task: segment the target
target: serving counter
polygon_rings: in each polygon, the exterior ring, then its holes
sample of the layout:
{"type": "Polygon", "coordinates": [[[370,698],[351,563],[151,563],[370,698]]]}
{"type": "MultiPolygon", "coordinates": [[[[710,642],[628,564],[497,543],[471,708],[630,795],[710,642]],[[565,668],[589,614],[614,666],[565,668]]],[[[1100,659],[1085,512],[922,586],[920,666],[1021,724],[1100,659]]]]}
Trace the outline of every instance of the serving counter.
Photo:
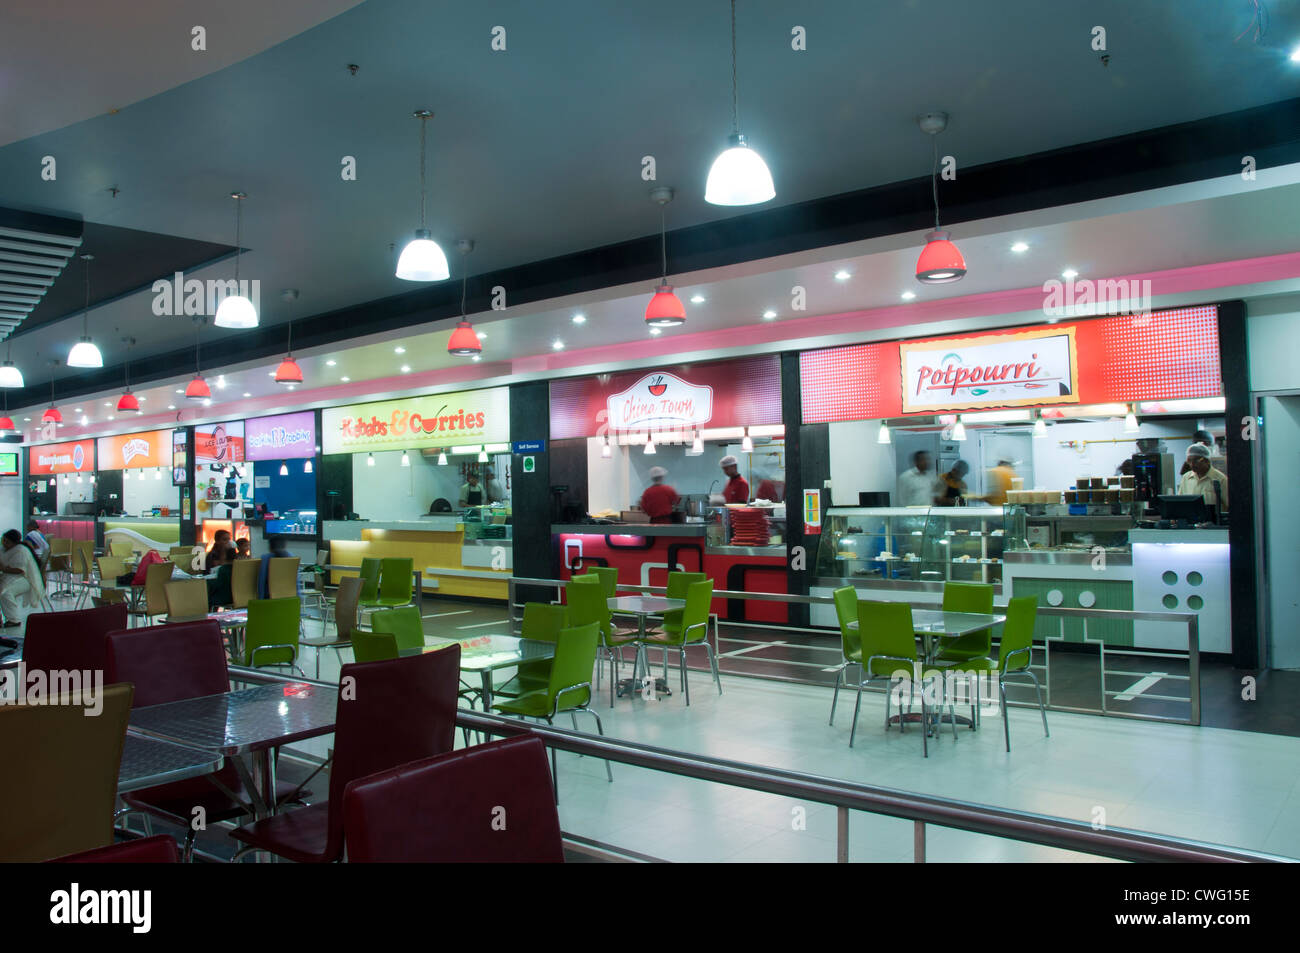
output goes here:
{"type": "MultiPolygon", "coordinates": [[[[363,558],[399,557],[412,559],[414,568],[421,571],[427,591],[449,595],[506,600],[508,596],[508,578],[513,568],[511,526],[504,523],[487,523],[451,513],[407,521],[327,521],[322,524],[324,546],[330,550],[330,563],[338,565],[359,565],[363,558]],[[503,581],[457,575],[457,570],[499,571],[503,581]]],[[[332,573],[332,583],[348,573],[336,572],[332,573]]]]}
{"type": "MultiPolygon", "coordinates": [[[[553,524],[551,530],[561,568],[560,577],[565,579],[594,565],[618,567],[620,580],[631,585],[664,586],[669,571],[705,572],[714,581],[716,589],[787,594],[787,547],[782,543],[765,546],[734,546],[717,543],[717,525],[703,522],[653,524],[553,524]]],[[[716,599],[711,610],[724,619],[780,623],[790,622],[785,602],[770,602],[716,599]]]]}
{"type": "Polygon", "coordinates": [[[129,540],[136,551],[158,550],[165,554],[180,543],[179,515],[151,517],[100,517],[98,521],[102,530],[101,543],[106,546],[114,541],[129,540]]]}

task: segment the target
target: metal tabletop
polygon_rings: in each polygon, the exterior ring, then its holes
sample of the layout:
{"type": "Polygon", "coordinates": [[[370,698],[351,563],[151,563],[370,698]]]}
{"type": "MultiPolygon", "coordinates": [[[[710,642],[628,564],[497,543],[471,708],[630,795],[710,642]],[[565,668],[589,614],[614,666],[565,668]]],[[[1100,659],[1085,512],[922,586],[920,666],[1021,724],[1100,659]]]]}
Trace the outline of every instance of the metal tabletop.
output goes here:
{"type": "Polygon", "coordinates": [[[209,613],[206,618],[217,621],[222,628],[243,626],[247,624],[248,613],[246,608],[241,609],[235,609],[209,613]]]}
{"type": "Polygon", "coordinates": [[[180,744],[215,751],[226,756],[262,751],[303,739],[330,733],[334,729],[337,693],[301,683],[286,683],[260,686],[244,690],[137,708],[131,713],[129,731],[180,744]]]}
{"type": "Polygon", "coordinates": [[[912,615],[914,629],[947,636],[957,636],[991,627],[1005,622],[1005,615],[945,611],[929,609],[913,609],[912,615]]]}
{"type": "Polygon", "coordinates": [[[621,596],[608,599],[608,605],[611,612],[633,615],[654,615],[685,608],[686,602],[682,599],[673,599],[656,596],[621,596]]]}
{"type": "Polygon", "coordinates": [[[487,671],[516,666],[522,662],[552,659],[555,654],[555,643],[526,639],[508,635],[483,635],[461,640],[437,639],[421,648],[399,649],[399,656],[408,657],[442,649],[452,644],[459,644],[461,648],[460,669],[464,671],[487,671]]]}
{"type": "Polygon", "coordinates": [[[213,752],[184,746],[149,737],[127,733],[119,769],[118,788],[120,794],[213,773],[221,767],[224,758],[213,752]]]}

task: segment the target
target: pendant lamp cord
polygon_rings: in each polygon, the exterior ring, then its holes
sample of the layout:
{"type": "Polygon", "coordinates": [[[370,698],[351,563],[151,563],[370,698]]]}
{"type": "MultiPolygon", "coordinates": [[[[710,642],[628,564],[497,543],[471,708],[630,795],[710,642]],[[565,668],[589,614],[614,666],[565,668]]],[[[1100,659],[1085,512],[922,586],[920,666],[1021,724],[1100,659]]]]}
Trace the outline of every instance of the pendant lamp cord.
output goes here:
{"type": "Polygon", "coordinates": [[[932,134],[933,159],[932,176],[932,189],[935,212],[935,230],[939,230],[940,226],[939,207],[937,189],[937,182],[938,162],[939,156],[937,146],[937,134],[932,134]]]}
{"type": "Polygon", "coordinates": [[[466,320],[466,299],[467,277],[467,252],[462,251],[462,297],[461,304],[462,320],[466,320]]]}
{"type": "Polygon", "coordinates": [[[204,323],[201,318],[196,329],[196,376],[201,376],[200,350],[201,342],[201,331],[204,323]]]}
{"type": "Polygon", "coordinates": [[[287,353],[291,358],[292,352],[292,326],[293,320],[291,317],[288,322],[288,342],[287,353]]]}
{"type": "Polygon", "coordinates": [[[89,258],[83,257],[84,266],[83,271],[84,275],[85,297],[85,305],[83,309],[83,336],[88,336],[88,315],[90,291],[89,280],[89,258]]]}
{"type": "Polygon", "coordinates": [[[426,142],[427,116],[421,116],[420,149],[420,172],[421,194],[421,215],[420,224],[422,230],[425,226],[426,184],[426,142]]]}
{"type": "Polygon", "coordinates": [[[738,109],[738,91],[737,68],[736,37],[736,7],[735,0],[731,0],[731,45],[733,89],[733,133],[739,134],[738,109]]]}
{"type": "Polygon", "coordinates": [[[666,257],[666,211],[665,206],[661,204],[661,252],[663,269],[662,270],[665,283],[666,281],[667,272],[666,257]]]}
{"type": "Polygon", "coordinates": [[[237,197],[235,197],[237,216],[236,260],[235,277],[236,284],[239,280],[240,267],[240,255],[242,243],[242,201],[237,197]]]}

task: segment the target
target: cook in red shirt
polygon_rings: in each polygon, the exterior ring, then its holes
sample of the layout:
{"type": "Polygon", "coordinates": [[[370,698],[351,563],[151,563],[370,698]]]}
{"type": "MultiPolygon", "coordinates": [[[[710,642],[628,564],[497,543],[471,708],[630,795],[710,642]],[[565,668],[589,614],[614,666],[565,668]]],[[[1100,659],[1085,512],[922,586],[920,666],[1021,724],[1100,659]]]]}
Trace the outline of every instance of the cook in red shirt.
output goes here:
{"type": "Polygon", "coordinates": [[[656,466],[649,470],[652,483],[643,493],[640,504],[642,509],[650,518],[651,523],[671,523],[673,509],[679,498],[675,490],[664,482],[668,472],[663,468],[656,466]]]}
{"type": "Polygon", "coordinates": [[[730,504],[743,504],[749,502],[750,494],[750,488],[748,482],[739,475],[737,457],[729,455],[723,458],[720,463],[724,473],[729,478],[724,490],[724,502],[730,504]]]}

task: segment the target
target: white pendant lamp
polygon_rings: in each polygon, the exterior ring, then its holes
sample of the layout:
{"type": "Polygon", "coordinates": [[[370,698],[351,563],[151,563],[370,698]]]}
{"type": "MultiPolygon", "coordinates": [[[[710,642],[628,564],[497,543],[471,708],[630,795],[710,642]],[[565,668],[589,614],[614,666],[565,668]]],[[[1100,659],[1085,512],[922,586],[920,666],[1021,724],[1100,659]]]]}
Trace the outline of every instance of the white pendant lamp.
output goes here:
{"type": "Polygon", "coordinates": [[[752,453],[754,448],[752,439],[748,433],[748,429],[747,426],[744,430],[741,447],[742,452],[747,453],[752,453]]]}
{"type": "Polygon", "coordinates": [[[612,449],[607,438],[605,438],[601,451],[602,458],[607,459],[612,458],[612,449]]]}
{"type": "Polygon", "coordinates": [[[7,342],[6,360],[0,367],[0,388],[21,388],[25,385],[22,373],[14,364],[11,358],[11,342],[7,342]]]}
{"type": "Polygon", "coordinates": [[[287,462],[282,462],[279,472],[279,476],[289,476],[289,471],[287,466],[287,462]]]}
{"type": "Polygon", "coordinates": [[[403,248],[396,270],[396,278],[414,281],[438,281],[447,279],[450,275],[446,255],[437,243],[432,240],[430,231],[425,227],[426,195],[426,126],[433,113],[426,109],[416,110],[413,115],[420,120],[420,161],[421,207],[420,226],[415,233],[415,237],[403,248]]]}
{"type": "Polygon", "coordinates": [[[235,329],[257,328],[259,321],[257,312],[250,300],[239,293],[239,269],[242,235],[242,201],[247,195],[241,192],[233,192],[230,197],[236,201],[237,223],[235,275],[236,294],[224,296],[218,307],[214,320],[214,326],[235,329]]]}
{"type": "Polygon", "coordinates": [[[477,460],[480,463],[488,463],[488,456],[485,445],[482,446],[478,455],[477,460]]]}
{"type": "Polygon", "coordinates": [[[955,441],[964,441],[967,439],[965,427],[959,414],[957,420],[952,430],[952,439],[955,441]]]}
{"type": "Polygon", "coordinates": [[[408,454],[405,449],[402,453],[401,462],[401,466],[405,468],[410,468],[410,462],[408,454]]]}
{"type": "Polygon", "coordinates": [[[375,463],[373,453],[368,453],[367,462],[367,466],[374,467],[375,463]]]}
{"type": "Polygon", "coordinates": [[[89,262],[93,260],[94,256],[90,254],[84,254],[80,256],[85,263],[84,270],[85,292],[85,306],[83,310],[83,335],[70,351],[66,362],[69,367],[82,368],[100,368],[104,365],[101,353],[88,334],[89,286],[89,262]]]}
{"type": "Polygon", "coordinates": [[[653,455],[657,452],[654,444],[652,435],[647,435],[647,441],[644,448],[644,454],[649,455],[653,455]]]}
{"type": "Polygon", "coordinates": [[[881,420],[877,440],[878,444],[886,445],[892,442],[891,434],[886,420],[881,420]]]}
{"type": "Polygon", "coordinates": [[[695,456],[702,455],[704,451],[702,438],[698,430],[694,434],[691,448],[686,455],[695,456]]]}
{"type": "Polygon", "coordinates": [[[1131,404],[1124,418],[1124,433],[1138,433],[1140,429],[1139,424],[1133,406],[1131,404]]]}
{"type": "Polygon", "coordinates": [[[444,466],[448,464],[447,456],[444,449],[444,451],[440,451],[437,461],[437,465],[444,466]]]}
{"type": "Polygon", "coordinates": [[[313,464],[311,459],[307,459],[304,464],[304,474],[309,474],[313,473],[313,464]]]}
{"type": "Polygon", "coordinates": [[[1042,438],[1047,436],[1047,428],[1045,419],[1041,415],[1041,410],[1034,424],[1032,434],[1033,438],[1042,438]]]}
{"type": "Polygon", "coordinates": [[[728,147],[715,160],[710,170],[706,184],[705,200],[712,205],[741,206],[763,203],[776,197],[771,174],[760,155],[748,147],[745,138],[739,131],[738,108],[738,88],[736,70],[735,0],[731,1],[732,68],[733,88],[733,130],[728,139],[728,147]]]}

